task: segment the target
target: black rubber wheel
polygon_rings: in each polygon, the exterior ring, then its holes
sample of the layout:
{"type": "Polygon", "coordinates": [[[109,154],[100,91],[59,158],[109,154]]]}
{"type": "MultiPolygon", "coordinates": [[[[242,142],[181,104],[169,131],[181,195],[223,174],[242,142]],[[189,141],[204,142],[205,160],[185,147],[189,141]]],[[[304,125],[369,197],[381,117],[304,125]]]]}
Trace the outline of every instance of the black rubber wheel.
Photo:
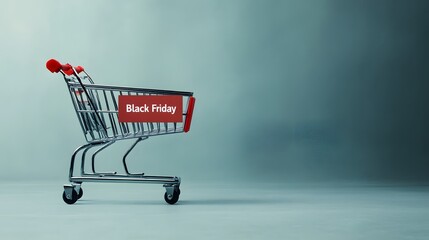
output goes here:
{"type": "Polygon", "coordinates": [[[82,198],[83,194],[83,190],[81,187],[77,196],[77,200],[78,199],[82,198]]]}
{"type": "Polygon", "coordinates": [[[167,203],[171,204],[175,204],[179,200],[180,190],[181,189],[176,189],[178,190],[174,190],[172,195],[169,196],[166,191],[165,195],[164,193],[164,198],[167,203]]]}
{"type": "Polygon", "coordinates": [[[74,190],[72,190],[72,194],[71,199],[68,199],[66,196],[65,190],[63,193],[63,199],[65,203],[70,204],[74,204],[78,199],[78,193],[74,190]]]}

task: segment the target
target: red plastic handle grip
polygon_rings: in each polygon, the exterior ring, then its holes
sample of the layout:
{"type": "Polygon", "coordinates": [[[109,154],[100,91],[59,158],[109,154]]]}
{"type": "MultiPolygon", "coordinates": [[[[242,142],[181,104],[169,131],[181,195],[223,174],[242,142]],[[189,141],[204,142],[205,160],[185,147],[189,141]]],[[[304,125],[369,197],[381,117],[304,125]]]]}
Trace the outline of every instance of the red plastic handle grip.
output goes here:
{"type": "Polygon", "coordinates": [[[190,129],[193,113],[195,102],[196,99],[194,97],[190,97],[189,100],[188,107],[187,111],[186,118],[184,126],[184,132],[188,132],[190,129]]]}
{"type": "Polygon", "coordinates": [[[62,64],[58,61],[54,59],[51,59],[47,61],[46,64],[47,69],[53,73],[57,73],[61,70],[65,71],[70,70],[71,66],[70,64],[62,64]]]}
{"type": "Polygon", "coordinates": [[[82,73],[80,72],[84,71],[84,68],[82,66],[78,66],[74,68],[77,73],[82,73]]]}
{"type": "MultiPolygon", "coordinates": [[[[74,74],[73,69],[73,68],[70,64],[62,64],[58,61],[54,59],[51,59],[46,62],[46,66],[49,71],[53,73],[58,73],[61,69],[65,74],[70,75],[74,74]]],[[[77,73],[84,71],[84,69],[82,66],[78,66],[74,68],[74,69],[77,73]]]]}
{"type": "Polygon", "coordinates": [[[63,70],[65,74],[69,75],[69,76],[74,74],[74,72],[72,68],[74,68],[74,69],[78,74],[83,71],[84,71],[84,68],[81,66],[76,66],[78,67],[74,67],[67,69],[69,70],[63,70]]]}

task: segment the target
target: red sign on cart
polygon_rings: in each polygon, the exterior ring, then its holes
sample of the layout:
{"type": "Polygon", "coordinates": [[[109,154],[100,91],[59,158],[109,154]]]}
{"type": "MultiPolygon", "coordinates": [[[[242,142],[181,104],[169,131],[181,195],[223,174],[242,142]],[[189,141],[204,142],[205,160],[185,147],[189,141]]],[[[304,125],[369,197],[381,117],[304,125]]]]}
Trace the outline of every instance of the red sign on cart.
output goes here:
{"type": "Polygon", "coordinates": [[[118,113],[119,122],[183,122],[183,115],[182,108],[183,103],[182,96],[173,95],[151,96],[138,96],[120,95],[118,100],[119,104],[118,113]]]}

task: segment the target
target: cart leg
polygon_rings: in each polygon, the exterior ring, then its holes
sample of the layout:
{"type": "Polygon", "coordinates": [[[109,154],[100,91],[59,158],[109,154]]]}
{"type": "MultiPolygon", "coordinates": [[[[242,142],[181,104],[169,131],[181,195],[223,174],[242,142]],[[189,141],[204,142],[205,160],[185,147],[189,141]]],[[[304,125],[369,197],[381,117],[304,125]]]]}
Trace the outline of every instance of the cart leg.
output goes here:
{"type": "Polygon", "coordinates": [[[69,171],[69,181],[72,182],[73,173],[74,171],[75,159],[78,152],[84,149],[89,148],[95,145],[99,144],[100,143],[94,144],[88,143],[90,144],[86,144],[79,147],[73,152],[71,159],[69,171]]]}
{"type": "Polygon", "coordinates": [[[85,149],[82,153],[81,160],[81,174],[82,176],[88,174],[85,171],[85,166],[86,154],[88,151],[90,149],[96,145],[92,145],[90,146],[89,146],[86,148],[85,149]]]}
{"type": "Polygon", "coordinates": [[[93,174],[106,175],[114,175],[118,173],[116,171],[112,172],[97,172],[95,169],[95,156],[102,151],[114,143],[116,141],[109,141],[111,142],[107,142],[107,144],[103,146],[99,149],[93,153],[91,160],[92,160],[92,170],[93,174]]]}
{"type": "Polygon", "coordinates": [[[149,137],[140,137],[142,138],[138,138],[134,143],[127,151],[124,155],[123,158],[123,163],[124,169],[127,175],[139,175],[141,176],[145,174],[143,173],[130,173],[128,169],[127,162],[126,164],[126,159],[129,154],[140,141],[145,140],[149,137]]]}

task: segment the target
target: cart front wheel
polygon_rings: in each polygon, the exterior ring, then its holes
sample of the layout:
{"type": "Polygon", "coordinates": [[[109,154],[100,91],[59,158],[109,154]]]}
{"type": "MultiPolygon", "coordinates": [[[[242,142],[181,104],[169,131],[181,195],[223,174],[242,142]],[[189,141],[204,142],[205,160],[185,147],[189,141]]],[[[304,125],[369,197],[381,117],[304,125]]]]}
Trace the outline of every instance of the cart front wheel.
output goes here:
{"type": "Polygon", "coordinates": [[[168,194],[167,191],[164,195],[164,198],[166,202],[170,204],[174,204],[179,200],[180,190],[180,189],[175,190],[174,189],[173,194],[168,194]]]}
{"type": "MultiPolygon", "coordinates": [[[[78,199],[78,193],[74,190],[72,190],[70,196],[67,196],[66,192],[64,190],[63,195],[64,196],[62,196],[65,203],[70,204],[74,204],[78,199]]],[[[83,192],[82,193],[83,195],[83,192]]]]}

